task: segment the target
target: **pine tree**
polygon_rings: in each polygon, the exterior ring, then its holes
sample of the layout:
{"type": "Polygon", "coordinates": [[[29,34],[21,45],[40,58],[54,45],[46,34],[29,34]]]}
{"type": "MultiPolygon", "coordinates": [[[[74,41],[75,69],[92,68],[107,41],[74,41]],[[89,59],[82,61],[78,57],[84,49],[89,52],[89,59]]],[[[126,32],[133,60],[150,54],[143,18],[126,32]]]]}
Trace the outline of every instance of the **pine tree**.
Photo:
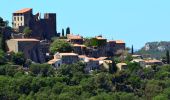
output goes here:
{"type": "Polygon", "coordinates": [[[62,29],[62,35],[64,38],[64,29],[62,29]]]}
{"type": "Polygon", "coordinates": [[[131,53],[133,56],[134,52],[133,46],[132,44],[131,53]]]}
{"type": "Polygon", "coordinates": [[[169,51],[168,49],[166,52],[166,58],[167,64],[170,64],[170,60],[169,51]]]}
{"type": "Polygon", "coordinates": [[[69,34],[70,34],[70,28],[68,26],[66,30],[66,35],[69,34]]]}

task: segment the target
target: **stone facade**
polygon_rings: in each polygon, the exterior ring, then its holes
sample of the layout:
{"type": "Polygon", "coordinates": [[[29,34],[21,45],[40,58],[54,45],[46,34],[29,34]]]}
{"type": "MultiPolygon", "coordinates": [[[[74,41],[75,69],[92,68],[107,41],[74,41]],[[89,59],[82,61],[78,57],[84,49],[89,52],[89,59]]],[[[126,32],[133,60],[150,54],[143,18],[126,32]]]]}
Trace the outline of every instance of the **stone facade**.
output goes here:
{"type": "Polygon", "coordinates": [[[78,54],[72,53],[57,53],[54,55],[54,59],[61,59],[62,60],[62,64],[70,64],[77,63],[79,61],[78,54]]]}
{"type": "Polygon", "coordinates": [[[74,43],[73,48],[74,53],[81,55],[84,55],[86,51],[86,46],[84,45],[75,44],[74,43]]]}
{"type": "Polygon", "coordinates": [[[32,35],[31,36],[32,38],[36,38],[41,40],[42,39],[49,39],[53,36],[57,36],[58,35],[56,29],[57,31],[56,26],[57,28],[56,23],[56,14],[54,13],[45,13],[44,15],[44,19],[40,18],[40,14],[38,13],[35,15],[33,15],[32,10],[31,8],[27,8],[20,10],[13,13],[12,21],[12,25],[15,30],[21,33],[22,33],[25,27],[29,27],[32,31],[32,35]]]}
{"type": "Polygon", "coordinates": [[[9,51],[11,52],[15,52],[15,53],[19,52],[23,52],[25,57],[28,59],[30,59],[35,62],[41,63],[45,62],[45,57],[44,57],[42,52],[40,50],[41,46],[40,45],[40,41],[36,39],[9,39],[11,40],[7,40],[7,46],[9,51]]]}
{"type": "Polygon", "coordinates": [[[83,44],[83,37],[82,37],[79,35],[67,34],[68,41],[71,43],[76,44],[83,44]]]}

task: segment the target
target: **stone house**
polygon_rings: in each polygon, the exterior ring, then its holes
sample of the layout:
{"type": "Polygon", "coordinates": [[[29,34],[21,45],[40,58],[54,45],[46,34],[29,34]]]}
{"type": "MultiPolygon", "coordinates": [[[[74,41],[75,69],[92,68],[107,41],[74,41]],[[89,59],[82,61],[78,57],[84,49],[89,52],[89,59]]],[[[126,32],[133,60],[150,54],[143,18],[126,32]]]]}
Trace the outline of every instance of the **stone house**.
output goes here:
{"type": "Polygon", "coordinates": [[[141,67],[147,67],[145,68],[152,67],[154,65],[159,66],[163,65],[163,62],[159,60],[153,59],[149,60],[144,60],[139,63],[141,67]]]}
{"type": "Polygon", "coordinates": [[[77,63],[79,61],[78,54],[74,53],[56,53],[54,56],[55,59],[61,59],[62,60],[62,64],[70,64],[77,63]]]}
{"type": "Polygon", "coordinates": [[[85,45],[77,44],[73,44],[73,49],[74,53],[76,53],[80,55],[84,55],[86,52],[86,46],[85,45]]]}
{"type": "Polygon", "coordinates": [[[124,51],[125,49],[125,42],[121,40],[107,41],[107,39],[103,38],[101,37],[103,36],[98,36],[94,38],[97,40],[98,46],[94,47],[89,47],[87,48],[88,54],[87,54],[88,56],[97,58],[102,56],[111,57],[113,56],[120,50],[124,51]]]}
{"type": "Polygon", "coordinates": [[[83,39],[84,38],[79,35],[67,34],[67,38],[70,43],[75,44],[83,44],[84,39],[83,41],[83,39]]]}
{"type": "Polygon", "coordinates": [[[121,40],[115,40],[116,44],[114,50],[115,48],[115,51],[121,50],[125,50],[125,42],[121,40]]]}
{"type": "Polygon", "coordinates": [[[127,69],[127,64],[125,63],[120,63],[116,64],[117,67],[120,71],[123,70],[127,69]]]}
{"type": "Polygon", "coordinates": [[[58,68],[62,65],[62,60],[61,59],[57,59],[55,58],[51,60],[47,62],[47,63],[51,65],[55,68],[57,69],[58,68]]]}
{"type": "Polygon", "coordinates": [[[36,39],[9,39],[11,40],[7,40],[6,44],[7,42],[8,51],[17,53],[18,52],[23,52],[25,57],[28,59],[31,59],[32,61],[41,63],[45,62],[45,58],[40,50],[40,41],[36,39]]]}
{"type": "Polygon", "coordinates": [[[86,67],[85,66],[85,71],[88,72],[92,71],[93,70],[99,69],[100,66],[99,61],[97,58],[88,57],[84,55],[80,55],[79,57],[80,61],[84,62],[86,67]]]}

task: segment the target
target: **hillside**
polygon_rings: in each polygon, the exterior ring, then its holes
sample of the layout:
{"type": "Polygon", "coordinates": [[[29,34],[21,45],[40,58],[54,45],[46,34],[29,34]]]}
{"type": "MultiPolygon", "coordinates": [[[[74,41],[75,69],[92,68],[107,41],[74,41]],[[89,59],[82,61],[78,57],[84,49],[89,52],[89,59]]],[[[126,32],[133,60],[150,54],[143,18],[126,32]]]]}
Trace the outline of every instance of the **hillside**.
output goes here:
{"type": "Polygon", "coordinates": [[[144,47],[143,47],[139,50],[136,52],[136,54],[147,55],[151,56],[149,57],[160,59],[165,56],[166,52],[166,50],[170,50],[170,41],[162,41],[160,42],[150,42],[146,43],[144,47]]]}

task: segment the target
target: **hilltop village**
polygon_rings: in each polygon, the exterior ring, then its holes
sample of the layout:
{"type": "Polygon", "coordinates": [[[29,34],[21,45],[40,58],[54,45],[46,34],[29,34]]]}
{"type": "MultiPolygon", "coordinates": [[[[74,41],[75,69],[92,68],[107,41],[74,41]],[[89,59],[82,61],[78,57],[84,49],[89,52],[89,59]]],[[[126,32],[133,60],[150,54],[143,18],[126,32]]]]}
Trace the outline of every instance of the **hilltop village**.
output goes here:
{"type": "Polygon", "coordinates": [[[96,36],[90,39],[83,38],[83,37],[79,35],[75,35],[69,31],[71,30],[69,28],[66,35],[62,34],[60,37],[60,33],[56,33],[56,14],[54,13],[45,13],[44,15],[44,19],[40,18],[40,14],[38,13],[34,15],[31,8],[27,8],[15,12],[11,15],[13,15],[12,20],[12,29],[13,27],[15,33],[11,33],[11,38],[6,41],[8,53],[12,52],[16,53],[19,52],[23,52],[26,59],[30,59],[32,61],[36,63],[46,63],[50,64],[56,68],[60,67],[63,64],[72,64],[81,61],[86,63],[87,67],[87,71],[89,71],[93,69],[99,69],[100,65],[104,63],[112,63],[112,61],[107,59],[109,58],[107,57],[111,57],[117,53],[115,52],[122,51],[122,53],[125,49],[125,42],[121,40],[115,40],[109,41],[101,36],[96,36]],[[52,43],[51,39],[53,38],[55,37],[54,41],[57,40],[68,42],[71,45],[72,49],[71,51],[60,51],[62,52],[57,51],[57,50],[52,53],[50,52],[50,46],[52,43]],[[52,54],[53,54],[52,60],[49,56],[52,54]],[[24,32],[27,28],[28,32],[24,32]],[[30,34],[29,30],[31,30],[30,34]]]}
{"type": "Polygon", "coordinates": [[[101,35],[87,38],[75,33],[71,32],[70,27],[65,28],[64,27],[60,33],[57,29],[57,17],[56,13],[45,13],[42,18],[40,13],[33,14],[33,8],[25,8],[12,13],[12,26],[7,25],[9,22],[0,17],[0,100],[170,100],[170,57],[168,49],[164,59],[160,59],[152,58],[147,55],[144,56],[139,54],[133,50],[133,44],[132,48],[128,48],[123,40],[109,40],[101,35]]]}
{"type": "MultiPolygon", "coordinates": [[[[12,52],[16,53],[21,52],[24,54],[25,59],[28,59],[35,63],[47,63],[51,65],[55,68],[59,67],[63,64],[71,64],[76,63],[80,61],[86,63],[86,68],[84,69],[88,72],[92,70],[100,69],[102,67],[100,66],[107,68],[105,69],[109,69],[109,65],[112,65],[113,62],[111,58],[117,55],[122,55],[125,57],[122,57],[121,61],[117,65],[118,69],[123,69],[120,67],[128,65],[124,62],[123,58],[124,60],[127,56],[122,54],[127,53],[126,47],[126,43],[122,40],[108,40],[102,37],[102,35],[97,36],[90,38],[85,38],[82,36],[71,33],[69,28],[66,29],[66,33],[65,34],[63,29],[62,31],[62,35],[61,33],[57,33],[57,20],[56,16],[57,17],[55,13],[45,13],[43,18],[40,17],[40,13],[35,14],[34,16],[33,11],[31,8],[26,8],[14,12],[12,15],[12,25],[13,31],[11,32],[7,32],[4,37],[9,37],[6,41],[6,49],[9,54],[12,52]],[[70,43],[71,50],[67,50],[63,51],[57,50],[57,48],[53,48],[58,44],[62,44],[60,42],[70,43]],[[51,47],[52,43],[58,41],[54,46],[53,44],[54,47],[51,47]]],[[[138,55],[132,55],[133,58],[132,62],[137,62],[144,66],[157,64],[161,66],[162,62],[158,60],[153,60],[149,59],[145,60],[142,59],[142,56],[138,55]]],[[[68,49],[70,48],[65,48],[68,49]]]]}

